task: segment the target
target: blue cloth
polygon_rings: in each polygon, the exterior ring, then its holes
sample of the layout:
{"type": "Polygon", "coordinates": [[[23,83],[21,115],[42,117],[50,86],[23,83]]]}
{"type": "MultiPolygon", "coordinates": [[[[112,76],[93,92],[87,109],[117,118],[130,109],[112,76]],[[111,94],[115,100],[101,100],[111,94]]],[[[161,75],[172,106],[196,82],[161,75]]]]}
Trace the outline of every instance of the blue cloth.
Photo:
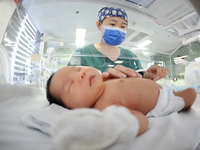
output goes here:
{"type": "Polygon", "coordinates": [[[125,11],[119,8],[108,7],[104,7],[99,11],[98,15],[99,19],[99,21],[102,21],[107,18],[112,17],[119,17],[125,20],[127,23],[128,25],[128,17],[125,11]]]}

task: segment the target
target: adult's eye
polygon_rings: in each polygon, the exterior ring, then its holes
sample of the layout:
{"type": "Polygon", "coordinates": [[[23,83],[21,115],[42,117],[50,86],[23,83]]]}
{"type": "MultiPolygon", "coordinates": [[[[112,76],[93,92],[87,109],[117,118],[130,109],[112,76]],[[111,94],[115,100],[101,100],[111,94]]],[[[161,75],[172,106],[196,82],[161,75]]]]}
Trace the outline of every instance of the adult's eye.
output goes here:
{"type": "Polygon", "coordinates": [[[126,26],[121,26],[121,28],[126,29],[126,26]]]}
{"type": "Polygon", "coordinates": [[[110,24],[111,26],[115,26],[115,24],[110,24]]]}

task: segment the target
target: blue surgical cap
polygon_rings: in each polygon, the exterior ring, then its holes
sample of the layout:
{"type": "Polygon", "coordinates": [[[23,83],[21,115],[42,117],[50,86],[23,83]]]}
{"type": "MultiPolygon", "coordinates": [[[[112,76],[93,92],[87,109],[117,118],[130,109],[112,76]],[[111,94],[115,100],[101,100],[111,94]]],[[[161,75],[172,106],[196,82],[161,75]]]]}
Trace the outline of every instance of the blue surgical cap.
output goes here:
{"type": "Polygon", "coordinates": [[[99,21],[102,21],[107,18],[112,17],[119,17],[123,19],[128,23],[128,17],[125,11],[119,8],[108,7],[104,7],[99,11],[98,15],[99,19],[99,21]]]}

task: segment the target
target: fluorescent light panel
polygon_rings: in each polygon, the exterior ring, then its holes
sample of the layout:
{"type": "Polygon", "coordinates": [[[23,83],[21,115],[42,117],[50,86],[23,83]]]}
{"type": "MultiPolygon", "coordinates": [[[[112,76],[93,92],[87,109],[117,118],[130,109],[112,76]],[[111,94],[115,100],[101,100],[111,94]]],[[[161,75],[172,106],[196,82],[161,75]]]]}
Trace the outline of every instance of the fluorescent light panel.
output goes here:
{"type": "Polygon", "coordinates": [[[136,46],[140,47],[144,47],[150,44],[151,43],[153,42],[150,40],[146,40],[136,46]]]}
{"type": "Polygon", "coordinates": [[[86,28],[76,28],[76,45],[79,47],[84,46],[85,42],[86,28]]]}
{"type": "Polygon", "coordinates": [[[145,7],[146,8],[150,6],[155,0],[125,0],[133,3],[134,3],[138,5],[141,5],[145,7]]]}
{"type": "Polygon", "coordinates": [[[141,52],[144,54],[142,55],[148,56],[150,53],[146,51],[141,52]]]}

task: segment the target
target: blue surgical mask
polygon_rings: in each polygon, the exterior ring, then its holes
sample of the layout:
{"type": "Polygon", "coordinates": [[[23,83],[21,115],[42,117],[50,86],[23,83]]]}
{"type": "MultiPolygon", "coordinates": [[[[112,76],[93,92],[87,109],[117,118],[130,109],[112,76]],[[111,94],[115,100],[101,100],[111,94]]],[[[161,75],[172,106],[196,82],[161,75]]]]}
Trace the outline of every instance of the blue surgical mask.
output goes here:
{"type": "Polygon", "coordinates": [[[104,30],[104,32],[103,39],[106,44],[114,46],[119,45],[125,40],[126,34],[126,30],[121,29],[117,27],[103,26],[104,30]]]}

